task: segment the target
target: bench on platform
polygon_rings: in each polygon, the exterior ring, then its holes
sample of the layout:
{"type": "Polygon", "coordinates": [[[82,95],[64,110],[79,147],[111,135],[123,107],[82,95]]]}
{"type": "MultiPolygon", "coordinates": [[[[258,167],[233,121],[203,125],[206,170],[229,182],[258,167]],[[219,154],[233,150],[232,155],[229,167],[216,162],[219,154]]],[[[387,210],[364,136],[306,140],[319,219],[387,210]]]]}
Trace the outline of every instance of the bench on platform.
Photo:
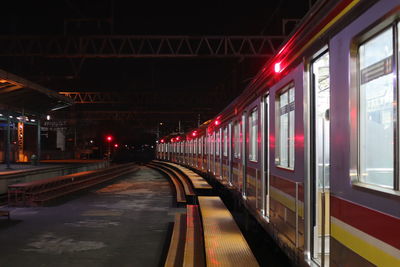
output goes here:
{"type": "Polygon", "coordinates": [[[181,204],[186,204],[185,190],[184,189],[178,178],[171,172],[162,168],[159,166],[155,164],[147,164],[147,166],[160,172],[167,176],[169,179],[173,184],[175,189],[176,201],[178,205],[181,204]]]}
{"type": "Polygon", "coordinates": [[[243,266],[250,267],[259,265],[244,237],[229,211],[218,196],[200,196],[198,197],[201,214],[204,237],[204,242],[206,258],[206,266],[243,266]]]}

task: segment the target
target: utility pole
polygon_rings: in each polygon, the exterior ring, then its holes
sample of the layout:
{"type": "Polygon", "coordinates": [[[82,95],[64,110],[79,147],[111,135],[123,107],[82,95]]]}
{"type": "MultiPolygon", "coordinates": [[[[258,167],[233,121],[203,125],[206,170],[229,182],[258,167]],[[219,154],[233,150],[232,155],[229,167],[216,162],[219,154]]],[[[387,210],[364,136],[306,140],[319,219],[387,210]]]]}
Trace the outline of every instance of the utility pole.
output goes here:
{"type": "Polygon", "coordinates": [[[197,124],[198,128],[201,124],[201,116],[199,112],[198,117],[198,124],[197,122],[198,126],[197,124]]]}

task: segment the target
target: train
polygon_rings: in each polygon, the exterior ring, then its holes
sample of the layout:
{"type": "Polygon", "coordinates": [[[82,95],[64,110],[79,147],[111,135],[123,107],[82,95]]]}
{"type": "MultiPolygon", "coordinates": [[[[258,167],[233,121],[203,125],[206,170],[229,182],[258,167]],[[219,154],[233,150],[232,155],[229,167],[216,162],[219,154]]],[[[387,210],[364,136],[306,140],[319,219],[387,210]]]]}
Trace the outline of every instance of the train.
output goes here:
{"type": "Polygon", "coordinates": [[[400,56],[400,2],[396,0],[321,0],[316,3],[272,57],[263,66],[239,96],[216,116],[199,127],[184,134],[173,134],[159,139],[156,148],[156,157],[161,160],[179,163],[210,177],[232,192],[293,260],[300,265],[309,266],[400,266],[400,112],[399,108],[400,88],[399,64],[400,56]]]}

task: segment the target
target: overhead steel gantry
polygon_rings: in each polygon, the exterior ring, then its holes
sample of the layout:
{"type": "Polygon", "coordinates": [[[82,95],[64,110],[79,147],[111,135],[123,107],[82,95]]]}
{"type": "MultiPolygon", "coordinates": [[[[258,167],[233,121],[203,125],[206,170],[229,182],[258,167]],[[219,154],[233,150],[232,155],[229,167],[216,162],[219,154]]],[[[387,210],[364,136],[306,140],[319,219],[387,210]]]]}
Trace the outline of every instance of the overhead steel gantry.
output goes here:
{"type": "Polygon", "coordinates": [[[85,36],[24,36],[12,35],[10,36],[0,36],[0,56],[5,56],[16,57],[20,56],[62,58],[175,58],[198,57],[211,57],[215,58],[222,57],[240,57],[245,58],[260,57],[269,58],[275,53],[277,48],[284,41],[285,36],[201,36],[197,37],[191,36],[145,36],[123,35],[85,36]]]}
{"type": "Polygon", "coordinates": [[[167,91],[154,93],[154,92],[75,92],[60,92],[58,93],[73,100],[75,104],[111,104],[120,103],[118,104],[128,103],[131,105],[139,107],[153,105],[161,107],[166,103],[174,103],[175,106],[186,106],[191,105],[191,107],[203,106],[207,102],[209,107],[214,105],[219,106],[227,98],[223,91],[215,91],[204,94],[197,95],[190,91],[185,91],[173,94],[167,91]]]}

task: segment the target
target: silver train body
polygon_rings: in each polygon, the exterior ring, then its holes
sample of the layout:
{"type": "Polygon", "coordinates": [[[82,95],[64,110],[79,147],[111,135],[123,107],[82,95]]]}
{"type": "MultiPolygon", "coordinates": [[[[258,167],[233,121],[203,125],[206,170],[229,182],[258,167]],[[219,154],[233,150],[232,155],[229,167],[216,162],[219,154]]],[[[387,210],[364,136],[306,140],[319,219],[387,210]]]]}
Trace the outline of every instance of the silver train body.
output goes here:
{"type": "Polygon", "coordinates": [[[300,264],[314,266],[400,266],[400,118],[399,102],[400,94],[399,60],[400,56],[400,0],[365,1],[361,0],[344,0],[340,1],[319,1],[304,19],[276,54],[264,67],[241,95],[212,120],[184,135],[166,137],[158,141],[157,158],[182,164],[207,174],[234,192],[247,208],[294,261],[300,264]]]}

